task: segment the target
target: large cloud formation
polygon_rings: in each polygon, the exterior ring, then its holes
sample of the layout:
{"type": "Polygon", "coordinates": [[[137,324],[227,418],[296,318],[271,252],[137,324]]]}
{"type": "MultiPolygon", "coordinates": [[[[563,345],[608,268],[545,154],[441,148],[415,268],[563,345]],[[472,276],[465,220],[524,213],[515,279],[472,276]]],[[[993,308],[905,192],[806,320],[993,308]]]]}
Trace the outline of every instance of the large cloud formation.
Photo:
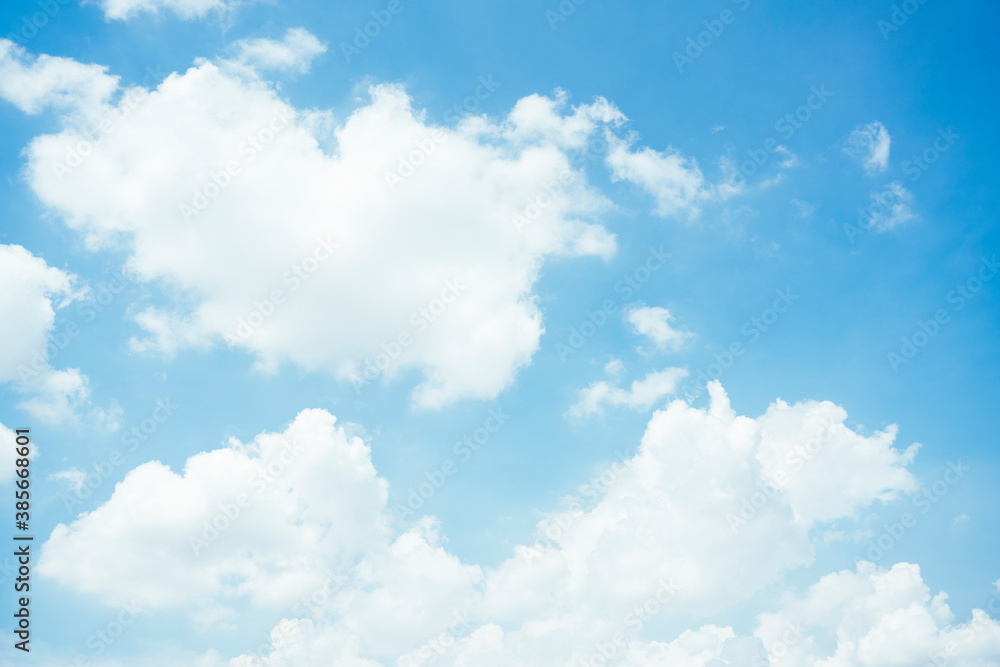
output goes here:
{"type": "MultiPolygon", "coordinates": [[[[895,449],[893,428],[867,437],[847,428],[844,409],[827,402],[775,403],[758,419],[736,415],[720,385],[712,383],[710,406],[701,410],[678,400],[653,415],[634,457],[598,471],[594,479],[539,523],[536,542],[519,546],[494,569],[465,563],[447,551],[436,519],[427,516],[400,530],[386,505],[387,487],[371,465],[369,445],[348,435],[325,410],[305,410],[283,431],[191,457],[182,476],[153,461],[129,473],[106,504],[55,530],[43,549],[40,573],[111,603],[136,599],[153,609],[193,606],[200,619],[247,603],[279,613],[297,599],[315,601],[276,624],[263,665],[495,665],[580,665],[608,652],[605,664],[638,666],[666,664],[695,665],[897,665],[890,657],[904,634],[932,633],[905,651],[935,651],[971,628],[955,624],[942,595],[931,597],[915,565],[900,564],[886,571],[869,564],[824,578],[800,598],[761,615],[753,636],[740,637],[730,628],[706,624],[679,635],[665,629],[724,612],[813,559],[810,527],[852,515],[872,503],[917,489],[906,468],[916,451],[895,449]],[[343,573],[334,587],[326,580],[330,571],[343,573]],[[847,488],[840,502],[829,504],[832,493],[847,488]]],[[[1000,626],[977,611],[975,632],[959,665],[980,665],[972,659],[1000,658],[1000,626]]],[[[229,660],[231,667],[259,665],[261,655],[229,660]]]]}
{"type": "MultiPolygon", "coordinates": [[[[508,385],[537,349],[544,325],[532,291],[545,260],[555,255],[611,257],[616,239],[599,222],[611,204],[586,178],[592,145],[612,143],[608,164],[617,178],[634,178],[621,164],[639,157],[612,134],[627,119],[604,98],[570,108],[567,94],[525,96],[503,118],[472,117],[452,125],[430,122],[399,85],[374,85],[366,100],[341,119],[326,111],[295,109],[251,68],[284,64],[301,71],[322,46],[308,31],[290,30],[294,44],[308,44],[305,54],[292,53],[288,43],[259,40],[240,44],[254,56],[201,64],[168,76],[153,89],[124,88],[100,67],[42,57],[35,60],[9,42],[1,55],[0,83],[40,78],[53,84],[28,98],[1,84],[0,93],[32,113],[49,106],[59,113],[62,131],[36,137],[27,148],[27,180],[43,203],[84,235],[91,249],[117,244],[130,252],[129,267],[142,281],[159,283],[170,296],[168,304],[139,311],[135,320],[146,332],[133,341],[134,350],[167,353],[225,343],[252,353],[263,371],[288,361],[308,370],[330,372],[361,390],[371,382],[389,379],[402,369],[415,369],[424,376],[412,395],[416,407],[435,408],[462,398],[491,399],[508,385]]],[[[704,180],[696,166],[673,153],[666,178],[704,180]]],[[[469,86],[494,89],[501,84],[486,78],[469,86]]],[[[643,180],[659,168],[658,163],[642,168],[643,180]]],[[[681,206],[685,218],[697,211],[681,206]]]]}

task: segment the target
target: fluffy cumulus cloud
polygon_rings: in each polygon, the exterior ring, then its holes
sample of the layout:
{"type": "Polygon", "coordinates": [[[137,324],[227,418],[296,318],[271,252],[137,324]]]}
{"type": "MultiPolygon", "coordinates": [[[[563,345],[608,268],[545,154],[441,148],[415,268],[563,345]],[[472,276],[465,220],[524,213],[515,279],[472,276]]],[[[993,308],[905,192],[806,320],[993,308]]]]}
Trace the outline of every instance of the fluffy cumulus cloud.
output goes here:
{"type": "Polygon", "coordinates": [[[890,154],[891,138],[887,130],[882,123],[877,121],[864,126],[860,126],[854,130],[848,138],[847,152],[861,161],[866,171],[870,174],[885,172],[888,167],[890,154]]]}
{"type": "Polygon", "coordinates": [[[170,306],[143,309],[135,319],[145,333],[134,340],[134,350],[173,353],[188,347],[226,344],[252,352],[263,371],[288,361],[308,370],[328,372],[359,387],[390,379],[402,368],[418,369],[425,379],[412,394],[415,406],[436,407],[463,397],[490,398],[506,387],[538,347],[544,325],[532,291],[543,262],[552,255],[610,257],[616,241],[598,222],[610,203],[589,184],[576,157],[588,138],[623,120],[619,111],[602,99],[570,109],[564,94],[522,99],[507,117],[492,121],[480,116],[450,127],[430,124],[398,85],[373,86],[368,100],[324,132],[315,112],[299,112],[244,67],[204,62],[184,73],[170,75],[153,91],[128,90],[104,112],[112,131],[97,134],[67,116],[63,131],[35,138],[28,148],[27,176],[36,194],[95,248],[118,244],[130,251],[129,267],[143,281],[160,283],[178,298],[170,306]],[[513,223],[551,182],[561,190],[525,228],[513,223]]]}
{"type": "Polygon", "coordinates": [[[300,73],[305,73],[314,59],[327,51],[327,47],[314,35],[301,27],[288,30],[281,41],[263,38],[241,40],[235,45],[237,62],[262,70],[288,70],[300,73]]]}
{"type": "Polygon", "coordinates": [[[700,215],[702,205],[717,194],[715,189],[709,184],[695,161],[672,148],[660,152],[646,146],[634,150],[628,141],[612,137],[606,161],[615,180],[632,182],[638,185],[654,197],[656,202],[655,213],[663,218],[674,217],[692,221],[700,215]]]}
{"type": "Polygon", "coordinates": [[[68,113],[82,111],[94,113],[111,98],[118,86],[118,78],[107,74],[107,67],[80,63],[72,59],[45,55],[33,58],[21,47],[7,39],[0,39],[0,96],[28,114],[35,114],[48,107],[54,107],[68,113]]]}
{"type": "Polygon", "coordinates": [[[128,20],[144,13],[158,13],[162,10],[167,10],[186,20],[202,19],[212,14],[223,15],[232,11],[242,4],[242,0],[97,0],[106,18],[110,20],[128,20]]]}
{"type": "MultiPolygon", "coordinates": [[[[57,331],[55,326],[56,312],[80,297],[85,292],[76,286],[76,276],[49,265],[19,245],[0,245],[0,319],[8,324],[0,334],[0,382],[9,382],[26,397],[18,406],[36,418],[50,422],[75,421],[91,401],[88,378],[75,368],[59,370],[52,366],[80,329],[72,323],[57,331]]],[[[112,428],[118,417],[117,409],[106,412],[98,409],[90,414],[112,428]]]]}
{"type": "Polygon", "coordinates": [[[263,433],[248,445],[232,439],[225,448],[199,454],[188,460],[181,475],[156,460],[137,467],[123,479],[106,505],[54,530],[42,554],[39,570],[66,585],[99,595],[111,605],[134,601],[148,608],[167,607],[187,603],[196,588],[220,605],[244,595],[260,606],[298,599],[304,592],[319,587],[340,558],[348,559],[384,542],[382,512],[388,488],[372,467],[368,446],[361,439],[349,437],[328,412],[312,410],[301,413],[282,433],[263,433]]]}
{"type": "MultiPolygon", "coordinates": [[[[828,403],[775,404],[757,420],[735,414],[721,386],[712,383],[710,405],[702,410],[678,400],[652,416],[635,456],[598,470],[593,479],[538,524],[537,538],[491,569],[465,563],[447,550],[437,522],[430,516],[398,528],[386,506],[387,486],[372,466],[368,444],[347,435],[325,411],[306,410],[285,430],[192,457],[180,475],[153,461],[131,471],[106,504],[53,532],[43,549],[39,573],[110,602],[141,599],[152,608],[197,605],[201,618],[233,617],[241,599],[278,612],[299,599],[292,615],[276,619],[270,649],[213,663],[232,667],[337,664],[364,666],[436,664],[458,666],[577,665],[609,652],[608,665],[769,665],[833,664],[899,665],[890,658],[900,636],[932,634],[917,647],[930,652],[971,631],[972,624],[954,624],[941,595],[931,598],[915,567],[901,564],[887,572],[862,563],[857,571],[830,575],[804,594],[762,615],[752,637],[710,623],[683,633],[665,628],[725,611],[812,559],[811,526],[853,515],[858,509],[915,487],[906,467],[911,455],[892,448],[893,430],[865,437],[846,427],[844,410],[828,403]],[[844,501],[827,508],[833,488],[849,488],[844,501]],[[233,518],[240,493],[252,499],[233,518]],[[862,467],[870,477],[853,480],[862,467]],[[216,522],[217,536],[205,531],[216,522]]],[[[996,623],[980,614],[963,664],[1000,656],[996,623]]]]}
{"type": "Polygon", "coordinates": [[[635,333],[648,337],[657,348],[670,351],[676,351],[688,340],[692,337],[692,333],[674,328],[670,323],[675,319],[668,309],[660,307],[651,307],[638,305],[629,308],[625,314],[626,320],[635,333]]]}

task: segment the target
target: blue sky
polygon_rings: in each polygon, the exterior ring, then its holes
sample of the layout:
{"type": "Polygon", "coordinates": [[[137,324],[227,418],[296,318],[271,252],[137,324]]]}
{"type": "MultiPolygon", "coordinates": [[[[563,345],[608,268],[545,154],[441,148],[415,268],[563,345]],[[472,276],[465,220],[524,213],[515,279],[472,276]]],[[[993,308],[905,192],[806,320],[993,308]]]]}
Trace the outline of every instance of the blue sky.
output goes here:
{"type": "MultiPolygon", "coordinates": [[[[533,545],[539,522],[617,455],[630,460],[659,430],[654,417],[735,342],[746,349],[719,378],[735,413],[755,420],[776,402],[828,401],[846,411],[845,425],[867,445],[826,451],[831,485],[878,478],[833,520],[815,520],[796,539],[814,552],[773,572],[761,564],[760,583],[720,603],[707,593],[652,621],[633,641],[666,644],[710,624],[733,628],[736,638],[707,664],[751,664],[740,636],[761,644],[781,666],[761,613],[790,614],[823,576],[855,571],[875,540],[958,460],[970,469],[875,565],[916,564],[931,596],[946,590],[954,618],[936,628],[941,638],[985,607],[997,589],[996,390],[1000,376],[998,281],[984,280],[974,294],[955,296],[998,252],[994,169],[998,6],[983,1],[954,6],[928,0],[891,33],[892,2],[583,3],[553,24],[557,2],[399,4],[399,12],[349,62],[342,47],[388,3],[193,3],[109,1],[60,4],[38,33],[0,52],[2,244],[23,247],[34,259],[11,253],[5,291],[36,300],[6,306],[0,424],[33,430],[33,531],[39,543],[64,524],[70,537],[50,542],[34,587],[33,663],[4,641],[9,664],[68,664],[81,652],[99,664],[223,664],[251,651],[291,608],[226,594],[207,617],[188,614],[195,604],[158,601],[101,657],[85,643],[120,607],[110,573],[82,580],[107,565],[91,542],[111,539],[77,520],[82,511],[114,524],[127,497],[114,487],[132,470],[156,460],[180,475],[189,457],[285,430],[305,408],[325,409],[370,447],[370,464],[388,488],[378,521],[389,535],[409,534],[422,516],[436,516],[443,551],[484,574],[476,618],[504,628],[498,664],[571,664],[579,646],[544,655],[515,637],[535,612],[550,620],[563,612],[517,608],[487,599],[490,577],[512,568],[516,545],[533,545]],[[246,313],[247,295],[226,287],[224,266],[234,267],[233,284],[286,267],[297,255],[275,239],[302,239],[323,226],[343,235],[343,273],[289,303],[241,350],[227,346],[209,315],[216,306],[246,313]],[[234,117],[266,97],[296,110],[294,126],[245,168],[256,181],[242,196],[262,217],[242,220],[231,190],[205,211],[218,227],[185,228],[163,208],[187,192],[174,186],[184,176],[221,168],[234,117]],[[387,340],[424,296],[405,288],[460,265],[479,277],[454,324],[433,327],[390,377],[356,391],[347,376],[369,342],[387,340]],[[522,209],[552,154],[564,155],[586,187],[545,211],[529,248],[512,229],[490,249],[494,210],[522,209]],[[39,166],[62,155],[59,142],[117,104],[129,85],[164,89],[121,125],[99,150],[63,183],[39,166]],[[414,124],[450,131],[439,152],[468,169],[439,173],[433,156],[395,193],[347,181],[378,157],[412,149],[414,124]],[[180,405],[78,508],[64,505],[77,477],[122,448],[122,435],[152,415],[158,398],[180,405]],[[88,388],[60,401],[12,372],[38,347],[75,323],[80,331],[45,367],[55,375],[77,368],[88,388]],[[571,415],[587,387],[624,388],[668,367],[691,375],[641,401],[633,394],[571,415]],[[458,469],[413,515],[400,520],[391,510],[449,459],[458,469]],[[511,416],[468,462],[452,446],[484,425],[492,409],[511,416]],[[466,117],[485,116],[481,135],[445,113],[477,92],[482,77],[498,83],[466,117]],[[609,299],[616,308],[580,349],[562,359],[559,349],[609,299]],[[671,258],[627,298],[614,286],[644,264],[654,248],[671,258]],[[636,330],[625,315],[642,309],[670,331],[683,332],[677,345],[636,330]],[[680,72],[674,57],[720,16],[731,19],[680,72]],[[937,333],[898,369],[889,357],[938,315],[937,333]],[[38,262],[74,279],[70,289],[16,281],[38,262]],[[125,263],[139,270],[94,318],[87,311],[125,263]],[[783,147],[742,184],[733,171],[771,140],[783,147]],[[369,86],[385,86],[410,100],[412,117],[372,101],[369,86]],[[865,451],[892,423],[899,426],[890,463],[865,451]],[[151,306],[168,314],[173,348],[141,319],[151,306]],[[447,399],[421,405],[414,390],[438,373],[447,399]],[[780,290],[795,299],[766,331],[753,323],[773,306],[780,290]],[[293,61],[275,64],[246,45],[275,48],[284,40],[293,61]],[[217,83],[197,87],[188,67],[216,67],[217,83]],[[582,239],[578,219],[600,231],[587,249],[565,250],[582,239]],[[891,213],[857,222],[881,192],[891,213]],[[583,140],[564,121],[589,108],[583,140]],[[794,133],[781,120],[815,102],[794,133]],[[46,77],[41,54],[59,57],[60,76],[46,77]],[[25,409],[32,397],[58,403],[59,409],[25,409]],[[553,99],[554,116],[522,100],[553,99]],[[501,178],[501,157],[522,162],[501,178]],[[213,124],[193,125],[199,104],[213,124]],[[267,372],[254,365],[270,354],[277,364],[267,372]],[[912,166],[921,154],[935,160],[923,171],[912,166]],[[100,92],[108,76],[120,77],[113,92],[100,92]],[[39,319],[31,340],[21,317],[39,319]],[[365,237],[364,254],[346,240],[365,237]],[[421,235],[411,254],[403,241],[421,235]]],[[[15,1],[1,8],[3,33],[15,35],[41,4],[15,1]]],[[[359,600],[311,619],[341,639],[359,600]]],[[[412,664],[368,650],[379,633],[368,626],[355,664],[412,664]]],[[[1000,644],[982,640],[961,659],[998,660],[1000,644]]],[[[669,421],[661,446],[675,452],[688,431],[669,421]]],[[[315,663],[276,648],[267,665],[315,663]]],[[[798,660],[826,657],[823,631],[813,628],[816,644],[798,660]]],[[[605,603],[553,591],[559,607],[605,603]]],[[[430,638],[448,624],[439,618],[412,630],[430,638]]],[[[383,547],[367,547],[337,563],[358,563],[383,547]]],[[[649,665],[638,643],[623,665],[649,665]]],[[[708,391],[687,401],[701,414],[709,409],[708,391]]],[[[799,530],[805,509],[789,500],[799,530]]],[[[163,495],[155,501],[170,506],[189,502],[163,495]]]]}

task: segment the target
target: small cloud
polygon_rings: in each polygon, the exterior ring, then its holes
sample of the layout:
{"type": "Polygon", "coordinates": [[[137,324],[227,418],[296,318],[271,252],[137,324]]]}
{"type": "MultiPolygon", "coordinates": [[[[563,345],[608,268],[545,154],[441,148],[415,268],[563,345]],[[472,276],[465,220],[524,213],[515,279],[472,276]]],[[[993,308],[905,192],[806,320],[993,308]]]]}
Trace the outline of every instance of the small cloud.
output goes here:
{"type": "Polygon", "coordinates": [[[712,134],[714,134],[725,130],[725,126],[721,125],[716,125],[712,130],[712,134]]]}
{"type": "Polygon", "coordinates": [[[604,370],[605,373],[610,376],[617,376],[624,372],[625,369],[624,364],[621,359],[613,358],[605,365],[604,370]]]}
{"type": "Polygon", "coordinates": [[[800,162],[797,156],[786,147],[783,145],[779,145],[775,150],[776,154],[783,156],[784,159],[779,163],[779,167],[783,169],[790,169],[799,166],[800,162]]]}
{"type": "Polygon", "coordinates": [[[911,208],[914,198],[912,194],[898,182],[893,182],[886,186],[882,191],[871,194],[872,203],[869,209],[870,216],[869,228],[876,232],[883,232],[898,226],[916,217],[911,208]]]}
{"type": "Polygon", "coordinates": [[[679,382],[689,374],[683,368],[668,368],[662,371],[649,373],[644,379],[633,381],[629,391],[602,381],[595,382],[579,392],[577,402],[570,407],[565,416],[574,420],[581,420],[594,415],[603,414],[605,406],[624,407],[637,411],[649,410],[664,397],[676,393],[679,382]]]}
{"type": "Polygon", "coordinates": [[[800,217],[805,218],[811,217],[815,211],[815,207],[813,204],[797,199],[790,200],[790,202],[798,211],[800,217]]]}
{"type": "Polygon", "coordinates": [[[258,70],[286,70],[303,74],[308,71],[312,61],[327,50],[327,46],[319,41],[317,37],[304,28],[294,28],[288,30],[281,41],[263,38],[242,40],[233,45],[237,52],[235,61],[240,64],[258,70]]]}
{"type": "Polygon", "coordinates": [[[626,321],[631,325],[634,333],[648,337],[653,341],[658,349],[670,351],[675,351],[681,348],[685,342],[693,336],[691,332],[675,329],[670,323],[675,319],[668,309],[660,307],[649,307],[642,305],[628,307],[625,314],[626,321]]]}
{"type": "Polygon", "coordinates": [[[86,473],[74,467],[48,475],[48,481],[59,481],[64,483],[69,490],[76,492],[82,489],[86,478],[86,473]]]}
{"type": "Polygon", "coordinates": [[[963,513],[953,518],[951,523],[954,525],[970,521],[970,517],[966,514],[963,513]]]}
{"type": "Polygon", "coordinates": [[[865,126],[860,126],[854,130],[848,138],[848,145],[844,150],[850,155],[861,160],[864,167],[869,174],[885,172],[888,166],[890,151],[891,138],[887,130],[880,122],[876,121],[865,126]]]}

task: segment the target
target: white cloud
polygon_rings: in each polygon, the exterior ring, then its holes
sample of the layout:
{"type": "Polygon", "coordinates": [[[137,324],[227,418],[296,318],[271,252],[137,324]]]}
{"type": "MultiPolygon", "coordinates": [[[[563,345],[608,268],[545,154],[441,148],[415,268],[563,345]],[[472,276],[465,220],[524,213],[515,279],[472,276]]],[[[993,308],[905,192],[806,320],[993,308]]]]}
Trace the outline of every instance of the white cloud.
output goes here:
{"type": "Polygon", "coordinates": [[[637,334],[649,337],[658,348],[670,351],[677,351],[694,335],[690,332],[673,328],[670,323],[674,318],[668,309],[660,307],[648,307],[641,304],[628,308],[625,314],[626,320],[637,334]]]}
{"type": "MultiPolygon", "coordinates": [[[[87,377],[75,368],[56,370],[51,363],[72,340],[72,333],[66,330],[55,331],[56,310],[66,307],[85,293],[76,287],[76,276],[48,265],[45,261],[18,245],[0,245],[0,320],[18,325],[5,327],[0,335],[0,382],[8,382],[28,397],[17,406],[37,419],[50,422],[79,421],[82,411],[90,407],[90,393],[87,377]]],[[[94,409],[87,417],[112,431],[120,416],[120,408],[113,407],[108,411],[94,409]]]]}
{"type": "Polygon", "coordinates": [[[227,14],[243,4],[242,0],[96,0],[108,20],[128,20],[143,12],[156,13],[162,10],[168,10],[187,20],[202,19],[211,13],[221,14],[227,14]]]}
{"type": "Polygon", "coordinates": [[[595,415],[603,414],[605,406],[624,407],[639,411],[648,410],[663,398],[676,393],[679,382],[688,375],[686,370],[678,368],[669,368],[662,371],[649,373],[644,379],[633,381],[630,389],[626,390],[605,381],[597,381],[579,392],[578,399],[567,412],[567,416],[572,419],[583,419],[595,415]]]}
{"type": "MultiPolygon", "coordinates": [[[[345,434],[326,411],[304,410],[285,431],[190,458],[181,477],[153,461],[131,472],[104,505],[67,526],[58,526],[43,549],[40,573],[74,589],[90,592],[107,601],[141,599],[152,606],[193,606],[206,618],[220,616],[216,609],[248,597],[259,606],[282,608],[311,590],[329,590],[318,606],[279,623],[271,635],[275,649],[263,662],[268,667],[290,664],[403,665],[435,656],[439,665],[489,667],[516,664],[577,665],[617,631],[627,640],[616,660],[629,653],[629,665],[659,665],[658,659],[676,658],[679,665],[718,665],[773,645],[781,621],[764,615],[755,638],[737,637],[731,629],[706,627],[670,639],[669,646],[647,641],[634,608],[656,600],[657,617],[677,623],[731,609],[792,569],[811,563],[810,527],[817,522],[847,517],[869,502],[912,487],[903,454],[888,452],[891,432],[866,438],[844,427],[844,411],[829,403],[776,404],[758,420],[736,415],[718,383],[710,384],[711,406],[698,410],[679,400],[652,416],[636,456],[597,473],[601,489],[587,488],[538,523],[539,543],[516,547],[512,556],[491,570],[464,563],[446,550],[437,522],[428,517],[395,535],[385,503],[387,488],[371,464],[369,447],[345,434]],[[792,442],[807,446],[806,433],[830,419],[835,423],[823,455],[788,473],[792,481],[737,529],[729,520],[775,471],[774,452],[788,452],[792,442]],[[280,457],[283,449],[297,443],[305,446],[267,489],[197,558],[186,541],[280,457]],[[817,513],[837,484],[851,489],[848,502],[817,513]],[[850,487],[858,466],[871,465],[883,477],[850,487]],[[345,573],[335,587],[322,583],[330,570],[345,573]],[[824,472],[829,479],[814,489],[811,467],[824,472]]],[[[803,618],[811,635],[857,629],[846,620],[858,613],[875,614],[872,627],[883,627],[878,605],[864,603],[873,593],[890,619],[899,595],[881,596],[877,577],[861,578],[823,587],[843,593],[814,618],[803,618]]],[[[792,601],[776,613],[800,617],[817,606],[811,591],[803,603],[792,601]]],[[[939,629],[948,623],[939,606],[930,605],[939,629]]],[[[231,667],[257,664],[246,656],[230,661],[231,667]]],[[[870,640],[867,655],[889,655],[870,640]]]]}
{"type": "Polygon", "coordinates": [[[609,135],[609,147],[607,163],[612,172],[613,179],[617,181],[626,180],[641,186],[656,199],[655,213],[661,217],[676,217],[693,220],[701,213],[701,205],[713,196],[713,189],[706,181],[695,160],[684,156],[672,147],[662,152],[645,147],[632,151],[628,142],[609,135]]]}
{"type": "Polygon", "coordinates": [[[49,481],[63,481],[68,489],[74,491],[78,491],[82,489],[86,479],[87,473],[75,467],[59,471],[48,476],[49,481]]]}
{"type": "Polygon", "coordinates": [[[869,228],[876,232],[885,232],[917,217],[911,209],[915,197],[900,182],[892,182],[879,192],[871,193],[872,204],[868,207],[869,216],[868,224],[869,228]]]}
{"type": "Polygon", "coordinates": [[[866,438],[843,425],[847,417],[846,411],[830,402],[804,402],[790,405],[779,399],[757,420],[761,427],[762,440],[757,455],[765,476],[786,494],[798,517],[811,522],[828,521],[850,514],[875,500],[890,501],[900,492],[916,491],[916,482],[906,469],[916,455],[920,445],[914,444],[902,452],[893,447],[897,432],[895,424],[866,438]]]}
{"type": "Polygon", "coordinates": [[[237,52],[236,59],[239,63],[253,67],[259,71],[270,70],[288,70],[300,73],[307,72],[313,60],[320,55],[326,52],[327,48],[315,35],[303,28],[294,28],[288,30],[281,41],[263,38],[240,40],[235,46],[237,52]]]}
{"type": "Polygon", "coordinates": [[[848,138],[848,145],[845,150],[854,157],[860,160],[869,174],[885,172],[888,167],[890,152],[891,138],[887,130],[882,123],[877,121],[864,126],[860,126],[854,130],[848,138]]]}
{"type": "Polygon", "coordinates": [[[118,87],[118,77],[108,75],[106,67],[90,64],[82,64],[72,59],[45,55],[32,59],[23,48],[7,39],[0,39],[0,96],[26,113],[35,114],[48,107],[53,107],[66,113],[77,112],[87,115],[93,115],[107,102],[118,87]]]}
{"type": "Polygon", "coordinates": [[[221,604],[243,596],[264,607],[296,600],[322,583],[328,570],[382,542],[386,527],[382,513],[387,487],[371,465],[369,448],[360,438],[350,438],[325,411],[303,411],[282,433],[262,433],[248,445],[232,439],[227,447],[190,457],[181,476],[156,460],[133,469],[116,487],[110,501],[68,525],[57,525],[43,549],[38,571],[68,587],[98,595],[111,605],[134,601],[149,608],[177,606],[203,599],[221,604]]]}
{"type": "Polygon", "coordinates": [[[708,626],[685,633],[671,643],[632,643],[622,667],[656,667],[667,664],[682,667],[782,667],[860,665],[879,667],[918,665],[947,665],[951,667],[989,667],[1000,659],[1000,624],[981,609],[975,609],[970,620],[957,624],[943,592],[932,597],[916,565],[900,563],[887,570],[862,561],[855,571],[843,571],[822,577],[803,597],[787,599],[779,611],[762,613],[753,637],[737,637],[731,628],[708,626]]]}
{"type": "Polygon", "coordinates": [[[798,211],[800,217],[805,218],[811,217],[815,211],[815,206],[811,203],[796,199],[792,199],[790,202],[798,211]]]}
{"type": "Polygon", "coordinates": [[[267,371],[286,361],[348,381],[390,379],[402,368],[418,369],[425,378],[412,394],[416,407],[437,407],[465,397],[489,399],[509,384],[538,348],[543,322],[532,291],[542,264],[551,255],[611,256],[616,240],[596,221],[609,204],[571,161],[570,151],[605,124],[617,123],[621,114],[603,99],[560,116],[565,99],[525,98],[505,120],[473,118],[452,129],[428,123],[399,86],[372,86],[371,97],[334,128],[330,152],[324,152],[312,131],[317,125],[278,98],[275,90],[246,72],[205,63],[167,78],[138,105],[120,117],[113,133],[103,136],[78,168],[57,168],[84,134],[72,121],[61,133],[37,137],[28,148],[28,181],[41,200],[87,238],[90,247],[123,243],[131,253],[128,264],[141,281],[158,282],[178,297],[172,305],[140,312],[136,320],[151,336],[135,341],[135,350],[159,349],[168,354],[185,348],[229,343],[256,355],[258,367],[267,371]],[[527,228],[517,230],[511,220],[550,183],[569,173],[565,195],[555,198],[527,228]],[[386,178],[404,174],[391,190],[386,178]],[[268,301],[280,289],[280,305],[268,301]]]}

